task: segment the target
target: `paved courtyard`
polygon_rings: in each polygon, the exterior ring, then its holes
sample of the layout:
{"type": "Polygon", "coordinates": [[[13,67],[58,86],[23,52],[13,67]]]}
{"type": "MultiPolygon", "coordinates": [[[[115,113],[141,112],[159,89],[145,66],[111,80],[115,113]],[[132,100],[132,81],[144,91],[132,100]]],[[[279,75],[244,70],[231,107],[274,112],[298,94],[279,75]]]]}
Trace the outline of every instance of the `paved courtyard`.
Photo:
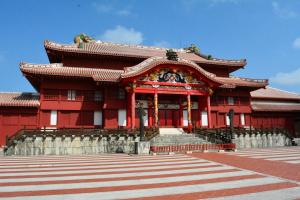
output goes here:
{"type": "Polygon", "coordinates": [[[226,153],[196,153],[185,155],[132,156],[123,154],[71,156],[10,157],[0,158],[0,199],[58,200],[63,199],[149,199],[242,199],[281,199],[300,199],[300,148],[290,147],[292,148],[255,149],[226,153]]]}
{"type": "Polygon", "coordinates": [[[285,148],[281,147],[282,148],[262,149],[255,149],[241,150],[237,152],[227,152],[230,154],[238,156],[242,156],[252,158],[273,161],[283,162],[293,164],[300,164],[300,148],[298,147],[289,147],[285,148]]]}

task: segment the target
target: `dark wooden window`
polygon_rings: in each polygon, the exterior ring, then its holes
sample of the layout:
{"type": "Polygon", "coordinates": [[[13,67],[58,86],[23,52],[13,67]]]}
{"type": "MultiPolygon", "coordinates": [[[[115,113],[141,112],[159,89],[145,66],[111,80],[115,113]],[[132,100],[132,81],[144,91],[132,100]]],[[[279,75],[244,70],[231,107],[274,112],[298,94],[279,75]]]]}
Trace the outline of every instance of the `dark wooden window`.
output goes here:
{"type": "Polygon", "coordinates": [[[123,100],[125,99],[125,90],[123,88],[119,88],[118,91],[118,99],[123,100]]]}
{"type": "Polygon", "coordinates": [[[103,96],[101,91],[97,90],[96,90],[94,94],[94,101],[98,102],[103,100],[103,96]]]}
{"type": "Polygon", "coordinates": [[[68,90],[67,96],[68,94],[67,99],[67,100],[71,100],[72,101],[76,100],[76,90],[68,90]]]}

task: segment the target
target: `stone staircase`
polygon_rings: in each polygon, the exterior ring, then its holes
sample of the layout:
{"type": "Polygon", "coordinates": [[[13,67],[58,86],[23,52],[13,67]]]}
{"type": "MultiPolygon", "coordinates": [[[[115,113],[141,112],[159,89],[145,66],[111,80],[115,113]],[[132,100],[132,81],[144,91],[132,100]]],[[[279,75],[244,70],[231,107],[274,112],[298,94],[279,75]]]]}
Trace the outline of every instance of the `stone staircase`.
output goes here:
{"type": "Polygon", "coordinates": [[[181,128],[159,128],[159,134],[162,135],[180,135],[185,133],[183,129],[181,128]]]}
{"type": "Polygon", "coordinates": [[[183,129],[177,128],[160,128],[159,131],[160,134],[150,140],[150,145],[153,146],[163,146],[178,145],[193,144],[197,144],[210,143],[205,140],[199,137],[194,134],[188,134],[183,131],[183,129]]]}

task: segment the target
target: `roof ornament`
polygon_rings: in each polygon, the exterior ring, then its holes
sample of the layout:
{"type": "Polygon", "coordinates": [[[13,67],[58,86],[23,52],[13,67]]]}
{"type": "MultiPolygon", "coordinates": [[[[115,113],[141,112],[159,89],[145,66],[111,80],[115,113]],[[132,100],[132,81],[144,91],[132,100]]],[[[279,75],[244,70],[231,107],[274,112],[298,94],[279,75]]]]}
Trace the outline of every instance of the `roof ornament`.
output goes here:
{"type": "Polygon", "coordinates": [[[172,49],[168,49],[167,51],[166,49],[166,55],[168,60],[177,61],[178,61],[178,57],[177,53],[173,50],[172,49]]]}
{"type": "Polygon", "coordinates": [[[188,47],[184,48],[185,51],[186,49],[186,51],[200,55],[200,51],[199,47],[198,47],[194,44],[192,44],[188,47]]]}
{"type": "Polygon", "coordinates": [[[206,59],[211,60],[213,59],[212,55],[205,55],[200,53],[200,51],[199,47],[198,47],[194,44],[192,44],[188,47],[187,47],[183,49],[190,53],[193,53],[201,57],[206,59]]]}
{"type": "Polygon", "coordinates": [[[78,47],[81,48],[83,47],[83,43],[87,43],[94,42],[95,40],[95,39],[83,33],[80,34],[75,36],[74,39],[74,43],[77,44],[78,47]]]}

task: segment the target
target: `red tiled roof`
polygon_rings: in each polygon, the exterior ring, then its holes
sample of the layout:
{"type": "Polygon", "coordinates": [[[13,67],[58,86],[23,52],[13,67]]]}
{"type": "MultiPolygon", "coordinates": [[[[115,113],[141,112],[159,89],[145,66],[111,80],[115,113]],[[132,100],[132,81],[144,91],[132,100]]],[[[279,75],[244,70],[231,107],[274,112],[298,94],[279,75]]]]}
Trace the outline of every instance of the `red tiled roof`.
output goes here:
{"type": "MultiPolygon", "coordinates": [[[[46,40],[44,43],[45,48],[60,51],[66,52],[81,53],[103,55],[107,55],[127,57],[148,58],[157,56],[164,57],[166,53],[166,48],[153,47],[137,45],[132,45],[118,44],[106,42],[96,41],[98,42],[84,43],[82,44],[82,48],[78,48],[76,44],[60,44],[46,40]]],[[[177,53],[179,57],[188,60],[193,61],[197,63],[209,64],[224,65],[237,66],[242,67],[246,65],[246,59],[236,60],[232,60],[218,59],[214,58],[210,60],[190,52],[186,50],[180,49],[174,49],[177,53]]]]}
{"type": "Polygon", "coordinates": [[[287,104],[285,105],[267,104],[256,103],[252,103],[252,105],[251,106],[254,111],[260,111],[271,112],[269,111],[276,112],[300,112],[300,102],[297,106],[296,104],[292,105],[287,104]]]}
{"type": "Polygon", "coordinates": [[[179,59],[179,61],[171,61],[161,57],[154,57],[147,59],[138,65],[131,67],[125,68],[125,71],[121,70],[104,69],[86,68],[64,66],[60,63],[44,64],[35,64],[21,63],[20,66],[21,71],[25,74],[33,74],[53,76],[82,77],[80,78],[91,78],[95,81],[100,81],[119,82],[121,78],[126,78],[136,76],[160,64],[165,64],[184,65],[189,66],[195,69],[209,79],[217,83],[221,84],[223,88],[234,88],[238,86],[253,87],[264,87],[268,84],[267,80],[261,80],[249,79],[234,77],[224,78],[226,77],[218,77],[214,74],[208,72],[203,69],[193,62],[182,59],[179,59]]]}
{"type": "Polygon", "coordinates": [[[0,106],[5,106],[24,107],[39,107],[40,103],[39,102],[39,95],[35,93],[9,93],[3,92],[1,93],[0,94],[0,106]]]}
{"type": "Polygon", "coordinates": [[[295,93],[293,93],[286,91],[270,87],[265,87],[267,88],[262,88],[251,92],[251,97],[254,98],[258,98],[275,99],[285,99],[296,100],[300,100],[300,95],[295,93]]]}
{"type": "Polygon", "coordinates": [[[260,88],[264,87],[268,85],[268,80],[266,79],[253,79],[237,77],[216,77],[218,81],[220,81],[223,85],[220,87],[225,88],[234,88],[238,86],[243,87],[251,87],[260,88]]]}
{"type": "Polygon", "coordinates": [[[20,63],[20,68],[23,73],[38,74],[54,76],[60,76],[77,77],[88,78],[92,78],[96,81],[110,81],[115,82],[119,81],[120,75],[125,71],[121,70],[102,69],[88,68],[72,67],[62,66],[64,65],[60,63],[44,64],[36,64],[20,63]]]}
{"type": "Polygon", "coordinates": [[[194,62],[179,58],[179,60],[177,61],[171,61],[164,57],[151,57],[140,63],[134,66],[125,68],[125,73],[120,76],[123,78],[127,78],[136,76],[141,74],[153,68],[153,67],[157,66],[161,64],[183,65],[193,68],[209,79],[215,82],[219,83],[220,82],[216,79],[216,75],[206,71],[206,70],[203,69],[195,63],[194,62]]]}

